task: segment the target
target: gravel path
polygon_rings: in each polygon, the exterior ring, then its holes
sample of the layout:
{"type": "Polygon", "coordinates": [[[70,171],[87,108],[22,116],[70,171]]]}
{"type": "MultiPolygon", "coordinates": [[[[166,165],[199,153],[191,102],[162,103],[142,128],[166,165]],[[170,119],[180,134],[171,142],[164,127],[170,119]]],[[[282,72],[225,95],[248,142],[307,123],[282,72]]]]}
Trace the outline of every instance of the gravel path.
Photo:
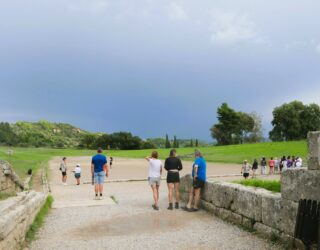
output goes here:
{"type": "MultiPolygon", "coordinates": [[[[72,207],[62,206],[52,209],[46,220],[45,224],[38,234],[37,239],[30,245],[30,249],[123,249],[227,249],[281,249],[269,242],[239,228],[210,215],[203,211],[195,213],[188,213],[181,210],[170,211],[166,210],[167,203],[166,198],[166,186],[164,181],[160,189],[160,211],[153,211],[151,207],[151,192],[146,182],[107,183],[104,200],[92,204],[92,198],[86,194],[92,190],[92,185],[75,185],[61,186],[58,175],[54,173],[51,182],[54,197],[62,204],[64,199],[76,199],[82,199],[85,205],[72,207]],[[117,202],[110,202],[113,195],[117,202]],[[87,190],[82,197],[82,190],[87,190]]],[[[56,168],[55,162],[51,162],[52,170],[56,168]]]]}

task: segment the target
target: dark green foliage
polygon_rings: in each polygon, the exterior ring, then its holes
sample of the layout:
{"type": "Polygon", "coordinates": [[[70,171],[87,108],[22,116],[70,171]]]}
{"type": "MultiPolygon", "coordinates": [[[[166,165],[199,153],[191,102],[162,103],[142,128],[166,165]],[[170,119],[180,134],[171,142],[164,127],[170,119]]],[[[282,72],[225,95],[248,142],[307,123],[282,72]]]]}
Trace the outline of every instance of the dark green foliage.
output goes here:
{"type": "Polygon", "coordinates": [[[198,139],[196,139],[195,142],[195,147],[198,147],[199,145],[198,139]]]}
{"type": "Polygon", "coordinates": [[[15,134],[12,129],[9,123],[0,122],[0,144],[4,145],[13,146],[16,144],[16,138],[15,134]]]}
{"type": "Polygon", "coordinates": [[[286,104],[281,105],[280,107],[276,107],[273,112],[273,118],[272,122],[273,128],[269,134],[271,140],[276,141],[288,141],[304,139],[306,138],[309,131],[315,131],[320,129],[320,109],[319,105],[315,104],[305,105],[299,101],[293,101],[293,102],[286,104]]]}
{"type": "Polygon", "coordinates": [[[242,112],[238,112],[229,107],[227,103],[223,103],[217,110],[218,116],[218,123],[214,125],[211,129],[211,136],[217,140],[217,145],[223,145],[238,144],[251,141],[255,138],[250,135],[254,132],[258,133],[253,129],[262,128],[258,126],[260,125],[255,123],[259,121],[259,120],[254,119],[253,115],[242,112]]]}
{"type": "Polygon", "coordinates": [[[165,148],[171,148],[171,144],[169,140],[168,134],[166,134],[165,148]]]}
{"type": "Polygon", "coordinates": [[[174,136],[173,147],[174,148],[178,148],[179,146],[179,144],[176,136],[174,136]]]}

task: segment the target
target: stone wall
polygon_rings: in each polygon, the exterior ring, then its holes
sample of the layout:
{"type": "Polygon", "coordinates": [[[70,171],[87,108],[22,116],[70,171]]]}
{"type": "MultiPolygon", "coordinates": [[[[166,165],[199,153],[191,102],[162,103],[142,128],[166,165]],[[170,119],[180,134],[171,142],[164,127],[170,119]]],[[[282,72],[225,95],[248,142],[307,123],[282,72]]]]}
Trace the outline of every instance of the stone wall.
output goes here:
{"type": "Polygon", "coordinates": [[[15,192],[20,192],[24,189],[24,185],[16,174],[12,169],[12,168],[8,162],[1,160],[0,161],[0,192],[10,193],[15,192]]]}
{"type": "MultiPolygon", "coordinates": [[[[248,229],[255,230],[267,237],[281,240],[287,244],[293,244],[296,218],[298,209],[298,203],[284,198],[278,193],[273,193],[264,189],[243,186],[243,185],[218,181],[211,181],[206,183],[205,187],[201,195],[201,206],[206,210],[223,219],[242,226],[248,229]]],[[[185,201],[188,195],[188,191],[192,182],[191,176],[189,175],[182,178],[181,183],[182,197],[185,201]]]]}
{"type": "Polygon", "coordinates": [[[39,192],[31,191],[29,192],[24,192],[18,193],[17,197],[12,197],[0,202],[0,249],[12,250],[16,249],[20,249],[20,244],[24,241],[26,233],[27,232],[35,217],[44,203],[47,195],[39,192]]]}

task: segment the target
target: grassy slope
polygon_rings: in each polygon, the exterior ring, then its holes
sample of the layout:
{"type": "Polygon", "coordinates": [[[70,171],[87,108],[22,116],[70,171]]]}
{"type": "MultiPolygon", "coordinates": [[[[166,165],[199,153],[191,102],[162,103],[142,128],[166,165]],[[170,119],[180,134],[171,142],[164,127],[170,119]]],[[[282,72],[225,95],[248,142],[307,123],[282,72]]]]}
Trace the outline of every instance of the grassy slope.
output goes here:
{"type": "MultiPolygon", "coordinates": [[[[262,143],[256,144],[237,145],[213,147],[204,147],[200,149],[207,161],[211,162],[234,163],[241,163],[245,158],[251,162],[254,158],[259,158],[264,155],[268,158],[272,156],[280,157],[283,155],[291,155],[300,156],[305,159],[307,155],[307,146],[305,141],[298,141],[296,142],[262,143]]],[[[0,147],[0,159],[9,160],[14,167],[17,173],[21,176],[30,168],[36,170],[44,163],[54,156],[88,156],[93,155],[96,151],[90,150],[60,149],[30,148],[13,148],[14,152],[12,156],[8,156],[7,152],[9,148],[5,147],[0,147]]],[[[115,157],[142,158],[148,156],[152,150],[141,150],[121,151],[111,150],[105,153],[115,157]]],[[[192,159],[193,148],[179,148],[177,153],[185,159],[185,160],[192,159]]],[[[161,158],[163,159],[169,155],[169,149],[158,149],[161,158]]]]}
{"type": "Polygon", "coordinates": [[[248,179],[246,180],[234,181],[234,183],[243,184],[241,185],[257,187],[266,189],[273,192],[281,192],[281,182],[278,180],[268,180],[252,179],[248,179]]]}

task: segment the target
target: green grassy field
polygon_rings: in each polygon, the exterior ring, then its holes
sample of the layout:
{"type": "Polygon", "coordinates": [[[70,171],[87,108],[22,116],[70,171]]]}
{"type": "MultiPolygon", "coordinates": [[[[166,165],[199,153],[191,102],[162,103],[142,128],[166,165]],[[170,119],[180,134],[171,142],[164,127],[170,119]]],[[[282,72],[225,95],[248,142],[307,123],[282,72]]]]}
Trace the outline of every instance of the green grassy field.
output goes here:
{"type": "MultiPolygon", "coordinates": [[[[267,143],[251,144],[224,146],[215,146],[199,148],[208,162],[233,163],[240,163],[245,159],[252,163],[254,158],[260,158],[261,156],[270,157],[280,157],[283,155],[290,155],[301,156],[304,160],[307,155],[307,146],[306,141],[297,141],[293,142],[287,142],[267,143]]],[[[60,149],[34,148],[16,148],[0,147],[0,159],[7,160],[13,165],[16,172],[22,177],[30,167],[35,172],[42,164],[46,164],[48,160],[55,156],[91,156],[96,152],[92,150],[60,149]],[[8,154],[9,149],[13,149],[13,155],[8,154]]],[[[123,151],[111,150],[105,152],[107,155],[115,157],[139,158],[143,158],[151,154],[152,150],[135,150],[123,151]]],[[[192,160],[193,156],[194,148],[179,148],[177,151],[180,156],[185,160],[192,160]]],[[[161,160],[167,157],[169,153],[169,149],[158,149],[161,160]]]]}
{"type": "Polygon", "coordinates": [[[256,187],[263,188],[273,192],[281,192],[281,184],[279,180],[268,180],[252,179],[248,179],[246,180],[234,181],[234,183],[243,184],[241,185],[256,187]]]}

